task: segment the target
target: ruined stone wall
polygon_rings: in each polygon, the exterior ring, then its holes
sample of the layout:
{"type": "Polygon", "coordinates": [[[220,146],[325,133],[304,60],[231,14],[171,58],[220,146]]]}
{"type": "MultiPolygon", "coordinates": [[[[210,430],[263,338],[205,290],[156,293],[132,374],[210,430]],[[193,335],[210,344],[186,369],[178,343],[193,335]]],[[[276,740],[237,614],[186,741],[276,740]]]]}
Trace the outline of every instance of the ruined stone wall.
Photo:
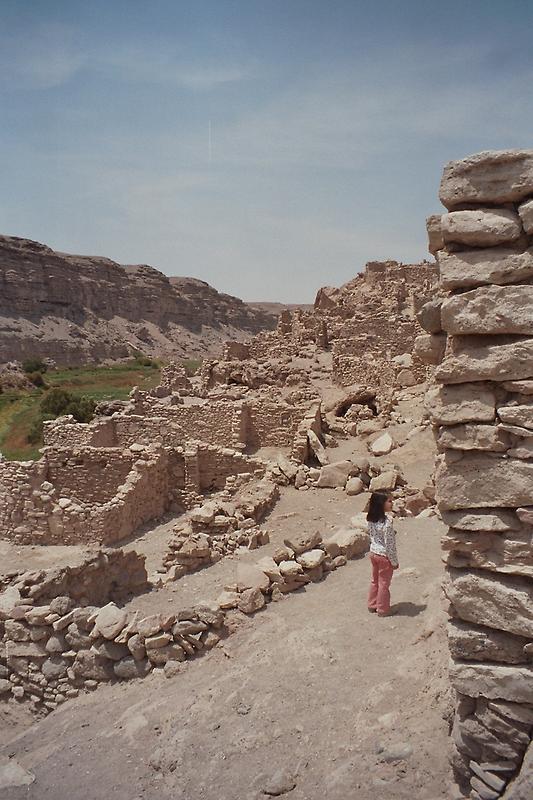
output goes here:
{"type": "Polygon", "coordinates": [[[444,591],[450,603],[449,643],[452,660],[451,679],[457,699],[453,733],[455,779],[461,796],[523,800],[533,795],[531,766],[533,717],[533,253],[533,150],[488,152],[446,165],[439,195],[449,212],[429,220],[430,244],[438,259],[441,288],[446,294],[442,304],[426,313],[429,338],[447,335],[446,354],[436,370],[437,385],[429,391],[427,401],[441,454],[436,477],[437,499],[443,519],[450,527],[442,543],[448,568],[444,591]]]}
{"type": "Polygon", "coordinates": [[[244,474],[256,475],[254,477],[263,477],[266,470],[265,464],[261,461],[232,450],[231,449],[205,445],[201,443],[197,447],[196,451],[197,455],[199,480],[198,486],[200,491],[212,490],[224,488],[226,478],[231,475],[244,474]]]}
{"type": "Polygon", "coordinates": [[[168,454],[161,449],[138,447],[134,456],[129,450],[87,448],[70,451],[47,448],[38,462],[14,462],[0,461],[0,528],[4,537],[23,544],[74,544],[92,542],[109,543],[128,536],[145,521],[161,516],[168,507],[173,498],[169,488],[168,454]],[[110,464],[115,482],[114,486],[106,485],[105,476],[110,464]]]}
{"type": "Polygon", "coordinates": [[[270,398],[255,398],[248,404],[248,425],[246,442],[252,449],[263,447],[292,447],[299,427],[302,420],[307,414],[307,407],[289,405],[280,399],[276,401],[270,398]]]}
{"type": "Polygon", "coordinates": [[[154,402],[145,414],[123,414],[108,418],[96,418],[87,425],[74,423],[66,416],[44,425],[44,445],[69,448],[73,446],[114,447],[126,448],[136,443],[147,445],[156,443],[161,446],[176,448],[191,440],[200,440],[210,444],[237,448],[246,442],[246,416],[241,402],[207,402],[202,404],[169,406],[154,402]]]}

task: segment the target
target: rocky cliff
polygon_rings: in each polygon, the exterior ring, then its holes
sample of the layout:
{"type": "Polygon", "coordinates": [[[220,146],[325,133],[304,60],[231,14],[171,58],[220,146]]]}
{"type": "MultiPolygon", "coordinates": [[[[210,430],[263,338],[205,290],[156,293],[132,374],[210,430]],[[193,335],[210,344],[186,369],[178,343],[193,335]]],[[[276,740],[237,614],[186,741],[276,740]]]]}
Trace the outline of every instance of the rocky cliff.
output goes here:
{"type": "Polygon", "coordinates": [[[170,278],[148,265],[120,265],[106,258],[74,255],[57,252],[38,242],[0,235],[0,363],[35,356],[54,359],[59,365],[77,365],[89,361],[127,357],[135,348],[151,356],[172,357],[193,357],[216,353],[222,341],[229,339],[240,340],[260,331],[273,328],[276,322],[275,316],[250,307],[238,298],[219,293],[205,282],[190,278],[170,278]]]}

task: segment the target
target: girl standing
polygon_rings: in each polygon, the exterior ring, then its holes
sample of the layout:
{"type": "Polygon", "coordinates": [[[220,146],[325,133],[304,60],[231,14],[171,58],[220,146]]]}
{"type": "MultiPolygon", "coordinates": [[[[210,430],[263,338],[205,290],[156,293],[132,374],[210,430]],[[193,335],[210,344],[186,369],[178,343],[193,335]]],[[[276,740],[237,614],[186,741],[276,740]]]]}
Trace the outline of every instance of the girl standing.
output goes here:
{"type": "Polygon", "coordinates": [[[392,511],[392,499],[385,494],[376,492],[371,495],[367,514],[368,530],[370,537],[370,556],[372,567],[372,576],[367,605],[370,612],[377,612],[379,617],[389,616],[394,613],[390,606],[390,593],[389,589],[394,570],[398,569],[399,565],[396,547],[396,537],[391,517],[389,515],[392,511]]]}

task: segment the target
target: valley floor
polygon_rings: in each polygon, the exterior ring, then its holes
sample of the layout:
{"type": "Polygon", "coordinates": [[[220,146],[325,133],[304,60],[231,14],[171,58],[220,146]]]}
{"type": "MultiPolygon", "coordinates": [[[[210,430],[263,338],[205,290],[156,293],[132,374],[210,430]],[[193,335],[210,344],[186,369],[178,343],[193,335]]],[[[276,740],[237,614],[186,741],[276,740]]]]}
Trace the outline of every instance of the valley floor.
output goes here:
{"type": "MultiPolygon", "coordinates": [[[[68,702],[44,719],[29,725],[23,707],[10,703],[9,715],[1,717],[0,786],[4,800],[179,800],[252,800],[285,794],[293,800],[375,800],[435,800],[445,797],[448,777],[448,725],[447,654],[440,586],[442,575],[439,541],[443,526],[436,518],[399,520],[397,524],[401,567],[394,577],[392,595],[398,614],[380,620],[366,611],[369,559],[352,561],[323,580],[270,605],[250,618],[235,612],[233,634],[204,656],[183,664],[180,672],[171,679],[153,674],[142,680],[107,686],[68,702]]],[[[294,530],[326,529],[346,524],[361,500],[330,490],[303,492],[287,489],[264,526],[271,532],[271,545],[221,561],[212,567],[136,599],[135,607],[172,609],[200,600],[213,600],[235,573],[236,559],[257,560],[294,530]]],[[[145,546],[155,565],[156,552],[149,552],[157,540],[159,553],[172,526],[168,523],[136,543],[138,550],[145,546]]]]}

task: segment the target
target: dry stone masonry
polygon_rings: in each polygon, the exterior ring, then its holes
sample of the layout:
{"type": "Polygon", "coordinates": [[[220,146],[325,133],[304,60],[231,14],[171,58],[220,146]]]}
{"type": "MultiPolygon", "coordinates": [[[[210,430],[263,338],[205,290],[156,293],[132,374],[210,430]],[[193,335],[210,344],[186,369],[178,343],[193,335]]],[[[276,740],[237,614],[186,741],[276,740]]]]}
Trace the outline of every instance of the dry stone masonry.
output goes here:
{"type": "Polygon", "coordinates": [[[428,219],[430,250],[437,255],[442,296],[418,316],[429,336],[446,340],[435,372],[436,384],[427,394],[427,404],[434,426],[440,454],[436,478],[437,500],[444,521],[450,526],[442,544],[448,569],[444,590],[450,605],[449,642],[452,663],[450,673],[457,700],[452,734],[454,749],[453,764],[458,796],[486,800],[525,800],[533,795],[532,759],[533,697],[533,272],[531,209],[533,205],[533,151],[485,152],[445,166],[439,195],[448,213],[428,219]]]}

